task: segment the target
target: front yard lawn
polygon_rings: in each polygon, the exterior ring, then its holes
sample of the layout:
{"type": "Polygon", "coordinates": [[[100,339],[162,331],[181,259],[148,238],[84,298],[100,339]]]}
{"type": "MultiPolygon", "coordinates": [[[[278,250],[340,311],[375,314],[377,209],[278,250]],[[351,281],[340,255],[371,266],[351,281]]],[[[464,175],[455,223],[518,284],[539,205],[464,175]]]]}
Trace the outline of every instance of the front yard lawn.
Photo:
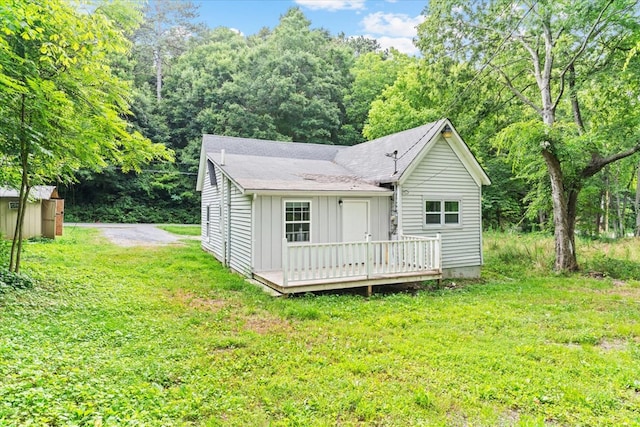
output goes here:
{"type": "MultiPolygon", "coordinates": [[[[273,426],[383,426],[640,425],[640,282],[624,278],[547,275],[534,265],[509,264],[503,242],[517,237],[487,236],[485,280],[473,282],[445,282],[445,288],[402,292],[379,292],[369,299],[351,292],[274,299],[239,277],[227,272],[193,240],[181,246],[122,248],[111,245],[94,230],[76,229],[59,240],[28,243],[24,259],[25,271],[40,280],[34,288],[0,293],[0,426],[26,425],[157,426],[222,425],[273,426]]],[[[548,252],[540,249],[540,262],[547,263],[548,252]]],[[[512,246],[517,259],[522,246],[512,246]]],[[[631,269],[640,260],[625,263],[631,269]]]]}

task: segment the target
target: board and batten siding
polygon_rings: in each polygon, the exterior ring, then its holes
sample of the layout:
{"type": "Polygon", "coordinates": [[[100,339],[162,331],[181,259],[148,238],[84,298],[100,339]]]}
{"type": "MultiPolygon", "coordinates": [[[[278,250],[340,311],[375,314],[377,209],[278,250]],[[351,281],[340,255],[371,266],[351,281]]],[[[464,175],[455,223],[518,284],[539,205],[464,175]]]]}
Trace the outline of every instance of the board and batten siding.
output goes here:
{"type": "Polygon", "coordinates": [[[339,201],[340,199],[351,200],[368,200],[370,212],[370,229],[373,240],[388,240],[389,234],[390,196],[374,197],[305,196],[258,196],[254,202],[254,266],[256,271],[270,271],[282,269],[282,244],[284,236],[284,205],[286,201],[311,201],[311,243],[334,243],[342,241],[342,218],[339,201]]]}
{"type": "MultiPolygon", "coordinates": [[[[24,220],[22,237],[25,239],[33,237],[38,237],[42,235],[42,205],[40,200],[27,203],[24,220]]],[[[13,238],[16,227],[18,209],[9,209],[10,203],[18,203],[19,198],[0,198],[0,235],[4,238],[9,239],[13,238]]]]}
{"type": "Polygon", "coordinates": [[[403,184],[401,198],[402,232],[407,235],[426,236],[434,236],[439,232],[442,237],[442,265],[444,269],[451,269],[480,266],[482,262],[481,217],[481,187],[477,184],[449,145],[443,138],[439,138],[431,149],[403,184]],[[425,226],[425,200],[460,201],[460,225],[425,226]]]}

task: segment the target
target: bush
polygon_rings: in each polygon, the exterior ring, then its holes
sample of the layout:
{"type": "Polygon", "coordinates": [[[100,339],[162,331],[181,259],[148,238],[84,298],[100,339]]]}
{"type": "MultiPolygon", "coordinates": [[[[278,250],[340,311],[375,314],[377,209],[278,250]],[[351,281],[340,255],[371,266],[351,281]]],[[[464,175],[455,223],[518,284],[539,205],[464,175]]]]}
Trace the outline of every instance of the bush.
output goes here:
{"type": "Polygon", "coordinates": [[[640,276],[640,264],[632,260],[627,260],[614,258],[600,252],[584,263],[585,270],[592,274],[600,274],[605,277],[609,277],[622,280],[638,279],[640,276]]]}
{"type": "Polygon", "coordinates": [[[34,283],[33,279],[27,275],[19,273],[14,273],[4,268],[0,268],[0,293],[3,293],[10,289],[24,289],[33,287],[34,283]]]}

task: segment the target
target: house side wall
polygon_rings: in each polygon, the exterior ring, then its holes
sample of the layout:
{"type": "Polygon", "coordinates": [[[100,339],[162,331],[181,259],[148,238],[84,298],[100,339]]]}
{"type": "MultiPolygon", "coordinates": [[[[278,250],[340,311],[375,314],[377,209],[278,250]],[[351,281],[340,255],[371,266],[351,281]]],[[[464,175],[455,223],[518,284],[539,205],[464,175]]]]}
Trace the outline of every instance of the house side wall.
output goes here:
{"type": "MultiPolygon", "coordinates": [[[[41,206],[41,201],[27,203],[23,227],[23,238],[39,237],[42,235],[41,206]]],[[[3,238],[11,239],[14,235],[17,218],[17,210],[9,209],[9,202],[18,202],[19,198],[0,198],[0,232],[3,238]]]]}
{"type": "Polygon", "coordinates": [[[223,207],[223,211],[227,213],[227,220],[230,224],[229,255],[229,264],[231,268],[247,276],[251,276],[253,270],[252,267],[252,200],[251,196],[243,195],[237,187],[225,179],[225,184],[231,191],[231,201],[230,212],[228,212],[229,206],[223,207]]]}
{"type": "MultiPolygon", "coordinates": [[[[220,186],[211,186],[208,170],[205,168],[205,176],[201,196],[201,246],[208,251],[214,254],[215,257],[222,262],[224,258],[222,234],[221,213],[221,190],[220,186]],[[209,221],[207,224],[207,207],[209,210],[209,221]]],[[[218,177],[217,183],[222,182],[221,172],[216,169],[216,174],[218,177]]]]}
{"type": "Polygon", "coordinates": [[[207,168],[203,185],[201,207],[201,240],[203,248],[213,253],[218,260],[229,265],[232,269],[249,276],[252,270],[252,201],[250,196],[246,196],[216,168],[215,172],[217,185],[212,185],[207,168]],[[207,221],[207,208],[209,212],[209,221],[207,221]]]}
{"type": "Polygon", "coordinates": [[[444,139],[439,139],[403,185],[401,198],[402,232],[408,235],[433,236],[440,232],[442,239],[442,264],[444,269],[448,270],[450,275],[456,275],[455,269],[462,271],[478,271],[470,268],[482,265],[481,224],[481,187],[476,184],[472,177],[444,139]],[[425,200],[459,200],[461,225],[425,226],[425,200]]]}
{"type": "Polygon", "coordinates": [[[389,236],[390,197],[363,197],[313,196],[308,197],[300,196],[293,197],[271,196],[258,196],[254,202],[254,222],[255,226],[254,235],[254,266],[256,271],[268,271],[282,269],[282,243],[284,236],[284,205],[285,201],[307,200],[311,202],[311,243],[333,243],[342,241],[342,218],[339,200],[369,200],[371,232],[373,240],[387,240],[389,236]]]}

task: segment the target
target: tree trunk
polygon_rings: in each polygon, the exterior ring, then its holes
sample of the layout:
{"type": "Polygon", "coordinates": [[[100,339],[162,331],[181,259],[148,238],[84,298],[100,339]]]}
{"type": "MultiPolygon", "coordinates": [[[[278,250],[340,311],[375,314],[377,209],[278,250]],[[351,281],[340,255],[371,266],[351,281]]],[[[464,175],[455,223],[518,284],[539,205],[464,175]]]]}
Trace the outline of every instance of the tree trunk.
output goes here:
{"type": "Polygon", "coordinates": [[[21,164],[22,170],[18,209],[16,224],[11,247],[9,265],[9,270],[18,274],[20,267],[22,245],[23,227],[24,221],[30,189],[29,185],[28,168],[28,154],[29,149],[25,134],[26,118],[26,96],[22,94],[21,107],[21,119],[20,150],[21,164]]]}
{"type": "Polygon", "coordinates": [[[636,226],[635,235],[636,237],[640,237],[640,163],[637,170],[636,193],[635,207],[636,213],[636,226]]]}
{"type": "Polygon", "coordinates": [[[162,61],[162,57],[159,46],[154,51],[154,57],[156,64],[156,91],[157,101],[160,101],[162,98],[162,82],[163,76],[162,61]]]}
{"type": "MultiPolygon", "coordinates": [[[[549,150],[545,149],[542,153],[546,163],[551,181],[554,225],[555,249],[556,258],[555,261],[555,271],[576,271],[578,267],[576,256],[574,240],[575,214],[575,202],[569,203],[566,199],[562,173],[559,160],[549,150]],[[574,214],[574,218],[570,218],[570,213],[574,214]]],[[[571,200],[577,200],[578,191],[574,189],[569,196],[571,200]]]]}

